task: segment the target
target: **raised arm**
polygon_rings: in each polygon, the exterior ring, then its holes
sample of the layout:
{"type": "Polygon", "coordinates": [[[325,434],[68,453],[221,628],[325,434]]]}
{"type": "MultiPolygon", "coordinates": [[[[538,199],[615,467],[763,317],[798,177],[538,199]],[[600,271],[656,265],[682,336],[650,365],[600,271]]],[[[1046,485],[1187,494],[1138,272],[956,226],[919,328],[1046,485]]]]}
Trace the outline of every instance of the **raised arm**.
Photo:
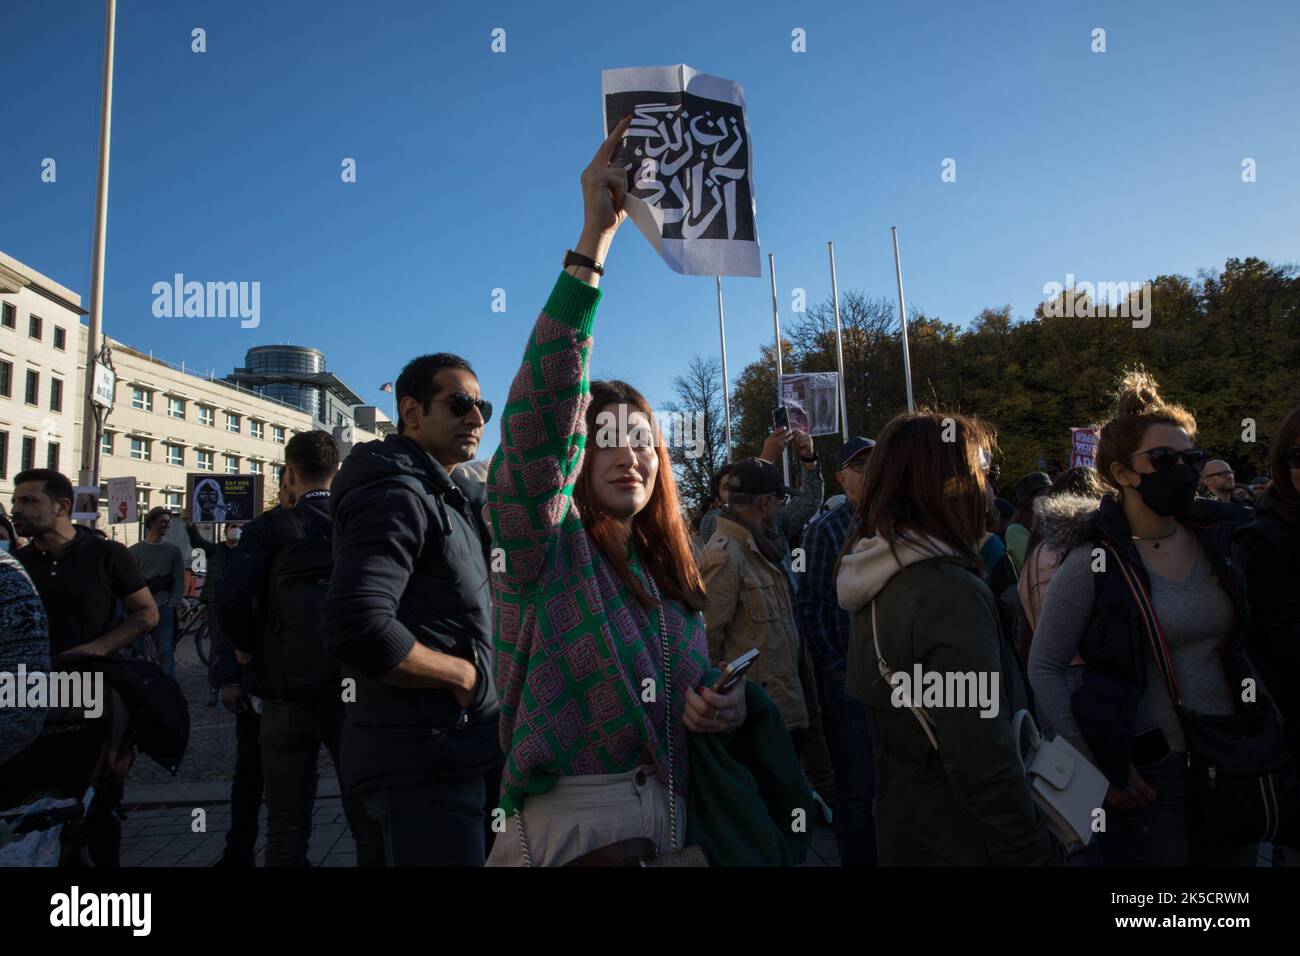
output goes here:
{"type": "MultiPolygon", "coordinates": [[[[588,369],[592,328],[600,298],[598,274],[589,268],[574,265],[561,274],[531,334],[519,372],[515,376],[501,420],[501,443],[491,463],[487,484],[487,510],[495,544],[506,551],[505,570],[494,572],[495,585],[508,593],[520,591],[538,579],[560,529],[571,516],[572,491],[581,463],[586,440],[584,418],[589,398],[588,369]]],[[[575,251],[602,264],[615,233],[626,215],[622,207],[626,188],[625,173],[609,166],[628,124],[625,117],[608,136],[581,177],[584,200],[584,226],[575,251]]]]}

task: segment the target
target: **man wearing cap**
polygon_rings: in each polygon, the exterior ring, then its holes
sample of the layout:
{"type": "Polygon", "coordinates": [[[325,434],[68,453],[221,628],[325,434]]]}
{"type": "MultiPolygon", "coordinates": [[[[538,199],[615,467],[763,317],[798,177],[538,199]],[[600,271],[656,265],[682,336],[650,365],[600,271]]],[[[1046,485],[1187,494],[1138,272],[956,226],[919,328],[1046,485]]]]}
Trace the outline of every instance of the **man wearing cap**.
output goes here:
{"type": "Polygon", "coordinates": [[[1045,472],[1036,472],[1025,475],[1018,481],[1015,490],[1015,511],[1005,530],[1004,537],[1007,553],[1010,557],[1017,576],[1024,565],[1031,530],[1034,501],[1049,491],[1052,483],[1050,478],[1045,472]]]}
{"type": "Polygon", "coordinates": [[[784,564],[788,546],[777,521],[782,507],[797,490],[783,485],[778,467],[762,459],[754,458],[736,462],[727,478],[727,503],[719,512],[716,530],[705,546],[699,562],[707,593],[705,616],[710,657],[716,661],[730,661],[751,649],[758,648],[759,656],[747,675],[765,689],[782,714],[797,752],[801,752],[803,732],[815,714],[815,687],[805,647],[800,639],[794,601],[794,583],[784,564]]]}
{"type": "MultiPolygon", "coordinates": [[[[788,544],[796,540],[808,521],[820,511],[823,498],[823,480],[819,461],[812,438],[807,434],[782,427],[774,430],[765,440],[759,458],[774,464],[780,463],[785,449],[792,448],[802,466],[799,489],[793,492],[790,501],[781,509],[778,519],[778,527],[788,544]]],[[[713,536],[723,507],[719,506],[709,511],[701,518],[699,527],[702,541],[708,542],[713,536]]],[[[723,482],[718,489],[718,497],[724,505],[728,487],[723,482]]],[[[787,554],[787,567],[790,562],[787,554]]]]}
{"type": "Polygon", "coordinates": [[[175,678],[174,651],[173,647],[176,613],[184,588],[184,561],[179,548],[165,540],[171,524],[171,516],[165,507],[155,507],[144,518],[145,538],[130,547],[130,553],[145,580],[157,606],[159,617],[158,623],[152,632],[153,641],[161,657],[161,666],[169,677],[175,678]]]}
{"type": "Polygon", "coordinates": [[[835,777],[835,810],[832,824],[842,866],[873,866],[877,863],[873,809],[875,783],[873,758],[866,707],[844,691],[845,659],[851,627],[849,613],[838,606],[834,571],[859,505],[865,474],[875,442],[859,435],[842,444],[837,456],[836,480],[844,490],[843,502],[814,519],[804,533],[805,570],[800,574],[797,607],[816,675],[824,727],[835,777]]]}
{"type": "Polygon", "coordinates": [[[1269,485],[1269,477],[1261,475],[1253,479],[1249,486],[1253,498],[1257,505],[1268,489],[1269,485]]]}

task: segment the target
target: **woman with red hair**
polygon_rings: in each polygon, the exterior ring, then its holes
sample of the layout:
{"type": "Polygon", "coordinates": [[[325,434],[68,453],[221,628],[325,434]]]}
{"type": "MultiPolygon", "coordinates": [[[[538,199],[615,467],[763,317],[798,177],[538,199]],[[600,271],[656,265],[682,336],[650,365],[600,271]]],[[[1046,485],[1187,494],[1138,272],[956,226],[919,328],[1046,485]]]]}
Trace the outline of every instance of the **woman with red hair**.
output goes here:
{"type": "Polygon", "coordinates": [[[502,418],[502,441],[489,469],[487,506],[495,544],[505,551],[505,567],[493,573],[494,661],[501,698],[500,735],[506,756],[500,807],[513,816],[511,832],[497,838],[488,865],[563,865],[594,850],[628,839],[651,840],[663,854],[682,845],[689,771],[687,731],[715,733],[734,731],[746,720],[744,681],[725,695],[697,687],[708,664],[703,587],[680,510],[668,456],[646,399],[626,382],[587,382],[601,264],[624,214],[625,173],[609,165],[628,125],[626,119],[613,130],[582,176],[585,216],[583,232],[536,323],[502,418]]]}

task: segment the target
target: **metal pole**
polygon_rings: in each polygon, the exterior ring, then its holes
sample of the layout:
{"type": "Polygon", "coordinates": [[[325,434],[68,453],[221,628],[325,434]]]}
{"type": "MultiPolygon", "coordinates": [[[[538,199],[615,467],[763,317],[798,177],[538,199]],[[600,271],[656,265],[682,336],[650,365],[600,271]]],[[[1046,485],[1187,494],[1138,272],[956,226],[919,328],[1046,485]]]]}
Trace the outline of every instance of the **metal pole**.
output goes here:
{"type": "Polygon", "coordinates": [[[906,312],[896,227],[891,227],[891,231],[895,258],[899,300],[900,324],[902,340],[904,368],[907,400],[909,413],[914,412],[914,405],[908,341],[906,312]]]}
{"type": "MultiPolygon", "coordinates": [[[[777,376],[776,387],[777,407],[783,404],[782,400],[781,377],[783,373],[782,349],[777,298],[777,291],[774,260],[774,255],[769,252],[769,269],[771,284],[772,305],[776,347],[776,370],[777,376]]],[[[789,485],[790,480],[788,448],[783,450],[782,462],[785,485],[789,485]]]]}
{"type": "Polygon", "coordinates": [[[725,433],[727,461],[732,462],[732,441],[731,412],[729,393],[729,387],[722,288],[720,276],[716,276],[718,315],[721,352],[722,386],[723,390],[725,433]]]}
{"type": "Polygon", "coordinates": [[[849,437],[847,415],[846,388],[842,342],[842,329],[838,298],[835,259],[832,241],[828,243],[836,333],[837,364],[839,380],[840,414],[842,426],[842,437],[845,442],[849,437]]]}
{"type": "Polygon", "coordinates": [[[97,438],[97,410],[93,401],[95,366],[99,354],[102,323],[103,287],[109,171],[116,0],[106,0],[105,48],[100,120],[96,219],[93,245],[90,296],[90,317],[86,353],[80,482],[84,485],[97,486],[99,482],[101,443],[97,438]]]}

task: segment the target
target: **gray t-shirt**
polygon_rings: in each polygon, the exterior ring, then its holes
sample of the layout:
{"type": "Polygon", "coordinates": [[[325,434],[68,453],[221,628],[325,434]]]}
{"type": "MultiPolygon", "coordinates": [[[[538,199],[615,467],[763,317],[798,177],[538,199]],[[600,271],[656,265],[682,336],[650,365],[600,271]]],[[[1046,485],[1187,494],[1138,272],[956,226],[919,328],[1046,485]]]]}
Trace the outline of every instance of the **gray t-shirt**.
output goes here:
{"type": "MultiPolygon", "coordinates": [[[[1151,598],[1171,650],[1182,701],[1186,708],[1208,714],[1234,713],[1233,698],[1218,650],[1229,634],[1234,622],[1234,605],[1199,547],[1191,570],[1183,581],[1173,581],[1151,572],[1151,598]]],[[[1072,550],[1057,570],[1048,588],[1039,625],[1035,630],[1029,658],[1029,673],[1041,725],[1054,728],[1082,752],[1090,754],[1073,715],[1068,667],[1086,631],[1094,607],[1094,583],[1091,569],[1093,544],[1086,544],[1072,550]]],[[[1188,749],[1182,728],[1164,682],[1148,648],[1145,653],[1147,686],[1138,704],[1135,734],[1156,726],[1163,731],[1172,750],[1182,752],[1188,749]]],[[[1142,635],[1144,649],[1148,640],[1142,635]]]]}
{"type": "Polygon", "coordinates": [[[176,546],[164,541],[154,544],[142,539],[128,549],[146,581],[166,575],[171,577],[172,583],[168,589],[153,592],[158,607],[177,607],[184,590],[184,567],[181,552],[176,546]]]}

